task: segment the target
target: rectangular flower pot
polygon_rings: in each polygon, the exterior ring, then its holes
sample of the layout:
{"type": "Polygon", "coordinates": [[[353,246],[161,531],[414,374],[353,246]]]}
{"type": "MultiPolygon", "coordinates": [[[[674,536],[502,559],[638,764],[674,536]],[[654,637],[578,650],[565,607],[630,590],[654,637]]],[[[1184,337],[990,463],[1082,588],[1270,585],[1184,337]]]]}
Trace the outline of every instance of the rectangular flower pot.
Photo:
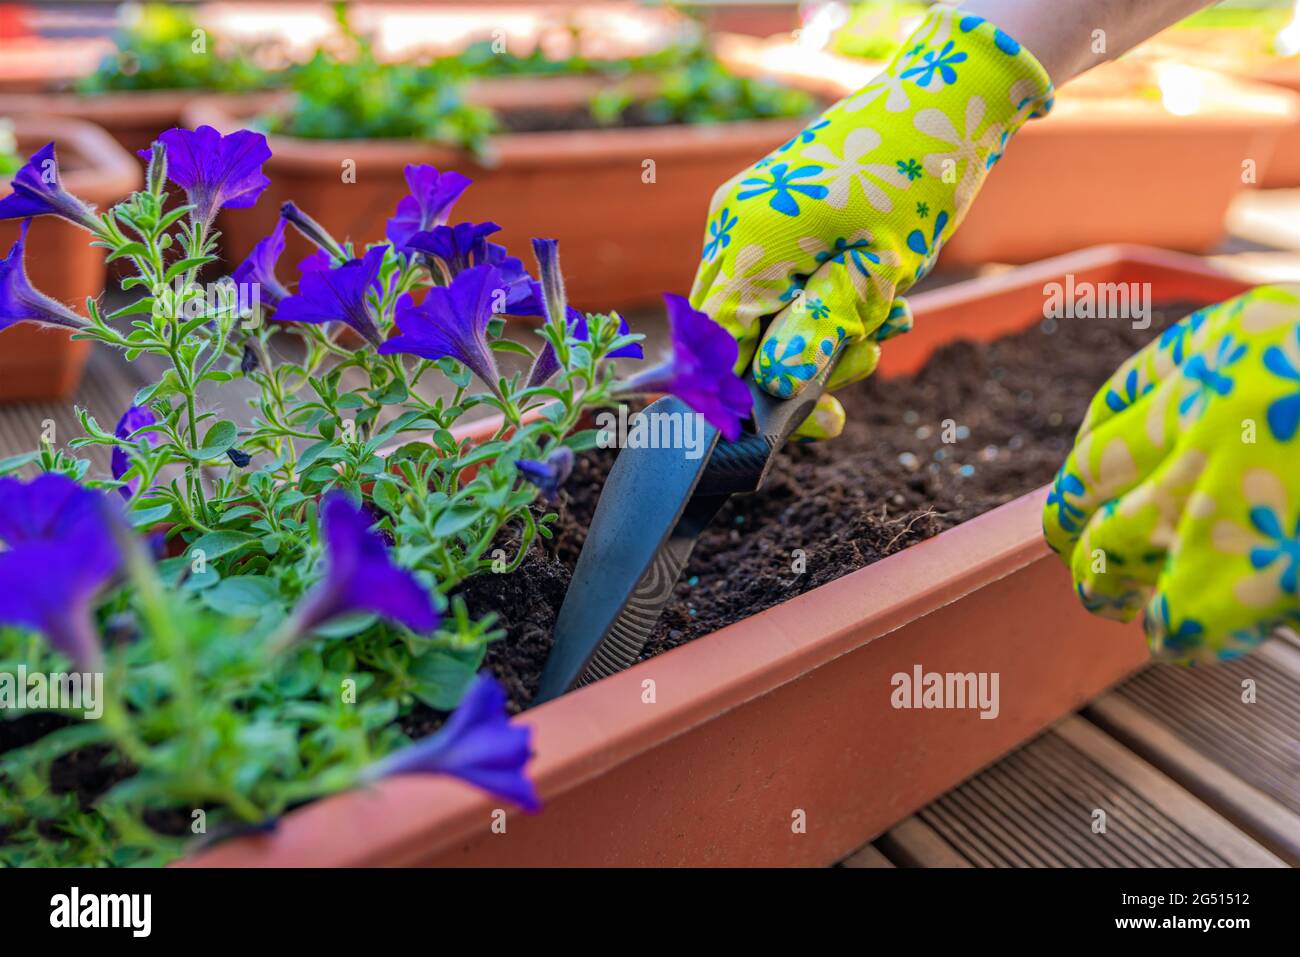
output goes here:
{"type": "MultiPolygon", "coordinates": [[[[498,801],[451,780],[400,777],[318,802],[289,814],[272,833],[241,838],[194,855],[184,863],[203,866],[498,865],[508,866],[825,865],[834,862],[1143,664],[1148,655],[1140,630],[1088,615],[1074,597],[1069,576],[1041,539],[1040,514],[1047,489],[1041,489],[940,535],[681,647],[530,710],[521,717],[535,732],[534,776],[546,807],[535,817],[509,811],[502,832],[498,801]],[[998,672],[1001,713],[989,721],[968,710],[896,710],[891,704],[891,677],[920,666],[927,672],[998,672]]],[[[1046,282],[1150,282],[1156,301],[1219,301],[1247,288],[1194,258],[1135,246],[1093,249],[914,297],[916,330],[890,343],[880,375],[903,375],[920,367],[937,346],[961,338],[991,339],[1023,328],[1042,312],[1046,282]]]]}
{"type": "MultiPolygon", "coordinates": [[[[341,238],[371,241],[383,238],[385,222],[407,190],[402,169],[409,163],[426,163],[468,174],[475,184],[455,206],[455,221],[496,221],[504,228],[498,239],[523,256],[532,237],[560,239],[570,300],[580,308],[592,310],[656,303],[662,292],[688,292],[700,257],[709,202],[717,186],[804,127],[805,119],[701,125],[504,134],[491,139],[491,164],[484,165],[456,150],[403,140],[353,140],[317,141],[277,135],[268,137],[273,156],[265,168],[273,183],[253,209],[233,211],[220,219],[226,256],[237,263],[273,227],[281,202],[292,200],[341,238]]],[[[213,98],[195,100],[186,111],[187,125],[208,124],[227,132],[240,126],[275,102],[264,97],[213,98]]],[[[294,235],[287,237],[286,263],[297,262],[310,251],[304,240],[294,235]]],[[[555,105],[574,104],[569,85],[554,100],[555,105]]]]}
{"type": "MultiPolygon", "coordinates": [[[[1300,99],[1291,91],[1168,60],[1140,58],[1108,63],[1062,87],[1050,115],[1024,125],[990,174],[963,222],[938,259],[938,269],[967,267],[990,262],[1023,263],[1096,244],[1139,243],[1196,253],[1211,252],[1225,237],[1224,218],[1230,203],[1241,191],[1272,180],[1272,164],[1294,165],[1300,150],[1286,145],[1300,125],[1300,99]]],[[[879,72],[879,66],[823,51],[807,52],[783,38],[762,42],[729,37],[724,58],[738,68],[773,75],[823,95],[843,96],[860,88],[879,72]]],[[[961,154],[965,138],[980,140],[984,129],[953,131],[954,141],[946,145],[936,139],[926,155],[961,154]]]]}
{"type": "MultiPolygon", "coordinates": [[[[1249,82],[1271,85],[1300,94],[1300,55],[1285,57],[1274,55],[1270,49],[1272,39],[1267,29],[1260,27],[1174,28],[1164,32],[1141,46],[1135,54],[1143,57],[1174,59],[1205,66],[1249,82]]],[[[1262,172],[1259,182],[1265,188],[1300,188],[1300,117],[1281,134],[1271,162],[1262,172]]]]}
{"type": "MultiPolygon", "coordinates": [[[[27,156],[54,140],[64,185],[70,192],[103,210],[139,188],[142,180],[141,165],[103,130],[83,121],[16,116],[15,132],[21,154],[27,156]]],[[[0,402],[69,398],[76,389],[89,351],[89,343],[72,341],[67,330],[42,328],[25,322],[0,332],[0,402]]],[[[91,234],[60,219],[48,216],[34,219],[29,230],[25,258],[26,269],[34,287],[84,313],[86,298],[103,292],[105,274],[104,251],[90,246],[91,234]]],[[[20,224],[15,221],[0,222],[0,254],[7,255],[19,236],[20,224]]],[[[5,183],[0,196],[9,194],[5,183]]]]}
{"type": "Polygon", "coordinates": [[[132,155],[148,148],[159,133],[179,125],[184,107],[202,92],[193,90],[106,93],[90,95],[62,92],[36,93],[0,93],[0,115],[76,119],[92,123],[103,128],[132,155]]]}

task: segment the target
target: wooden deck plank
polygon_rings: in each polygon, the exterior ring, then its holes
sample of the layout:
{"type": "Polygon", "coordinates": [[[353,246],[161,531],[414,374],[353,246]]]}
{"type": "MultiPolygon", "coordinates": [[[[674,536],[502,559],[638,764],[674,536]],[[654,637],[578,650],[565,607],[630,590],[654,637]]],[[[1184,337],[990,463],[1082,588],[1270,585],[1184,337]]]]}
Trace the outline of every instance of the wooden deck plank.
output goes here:
{"type": "Polygon", "coordinates": [[[866,844],[841,862],[838,866],[849,868],[892,868],[896,866],[887,856],[872,844],[866,844]]]}
{"type": "Polygon", "coordinates": [[[879,845],[886,855],[900,866],[911,867],[944,867],[969,868],[973,865],[932,829],[915,816],[901,822],[880,838],[879,845]]]}
{"type": "Polygon", "coordinates": [[[1071,716],[1052,732],[1134,789],[1164,816],[1176,823],[1190,840],[1210,848],[1231,866],[1285,866],[1283,861],[1211,809],[1204,803],[1092,724],[1077,716],[1071,716]]]}
{"type": "Polygon", "coordinates": [[[1154,718],[1116,693],[1111,693],[1092,703],[1084,713],[1104,730],[1201,799],[1292,865],[1300,864],[1300,816],[1198,752],[1154,718]]]}

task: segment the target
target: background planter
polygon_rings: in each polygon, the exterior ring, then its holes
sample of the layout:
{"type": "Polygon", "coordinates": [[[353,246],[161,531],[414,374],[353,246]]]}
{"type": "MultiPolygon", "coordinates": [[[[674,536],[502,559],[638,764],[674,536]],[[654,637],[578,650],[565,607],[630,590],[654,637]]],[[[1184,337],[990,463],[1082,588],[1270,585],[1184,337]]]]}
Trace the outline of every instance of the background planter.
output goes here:
{"type": "MultiPolygon", "coordinates": [[[[104,210],[141,186],[141,165],[100,128],[76,120],[17,117],[14,125],[20,151],[27,156],[54,140],[64,185],[70,192],[104,210]]],[[[0,401],[67,398],[76,390],[91,343],[73,342],[65,331],[20,324],[0,333],[0,401]]],[[[25,265],[34,287],[84,313],[85,298],[102,293],[105,275],[104,252],[89,245],[92,237],[86,231],[53,216],[35,218],[29,229],[25,265]]],[[[0,222],[0,249],[6,255],[18,238],[20,223],[13,221],[0,222]]]]}
{"type": "MultiPolygon", "coordinates": [[[[1250,186],[1242,164],[1252,160],[1258,183],[1273,183],[1272,164],[1280,160],[1283,169],[1300,164],[1300,97],[1286,90],[1146,56],[1106,64],[1063,87],[1050,116],[1026,124],[990,175],[962,225],[939,258],[938,269],[998,262],[1021,263],[1100,243],[1140,243],[1202,254],[1211,250],[1225,237],[1224,218],[1231,199],[1250,186]],[[1283,138],[1297,138],[1297,147],[1287,156],[1283,138]]],[[[807,51],[781,37],[766,42],[731,36],[718,50],[737,69],[773,75],[822,95],[843,96],[860,88],[878,72],[878,66],[822,51],[807,51]]]]}
{"type": "MultiPolygon", "coordinates": [[[[459,151],[402,140],[314,141],[282,136],[269,137],[273,157],[266,167],[273,184],[255,207],[222,217],[226,255],[236,262],[272,229],[281,203],[291,199],[339,236],[370,242],[383,237],[385,222],[407,190],[401,170],[411,162],[461,171],[475,181],[455,208],[456,221],[492,219],[504,227],[498,239],[525,259],[531,237],[560,239],[570,300],[579,308],[596,310],[657,302],[662,291],[688,292],[702,249],[708,205],[717,186],[801,129],[805,119],[729,123],[705,126],[673,126],[586,131],[503,134],[491,140],[495,164],[488,168],[459,151]],[[344,184],[341,175],[347,160],[355,162],[356,182],[344,184]]],[[[206,123],[228,132],[275,103],[266,97],[196,99],[185,112],[187,126],[206,123]]],[[[305,241],[293,234],[287,241],[286,262],[296,262],[311,251],[305,241]]],[[[555,99],[555,105],[574,105],[569,95],[555,99]]]]}
{"type": "MultiPolygon", "coordinates": [[[[1136,54],[1148,58],[1167,58],[1196,63],[1250,82],[1267,84],[1300,94],[1300,56],[1282,57],[1271,53],[1272,31],[1264,27],[1226,27],[1184,27],[1167,30],[1141,46],[1136,54]]],[[[1300,119],[1282,133],[1272,161],[1259,182],[1266,188],[1300,187],[1300,119]]]]}
{"type": "Polygon", "coordinates": [[[129,152],[147,149],[161,132],[179,125],[184,107],[203,92],[195,90],[109,93],[90,95],[70,93],[16,93],[0,94],[0,115],[14,116],[55,117],[84,120],[102,127],[129,152]]]}
{"type": "Polygon", "coordinates": [[[1065,88],[1051,115],[1026,125],[991,174],[964,222],[940,258],[951,267],[991,261],[1020,262],[1100,242],[1142,242],[1186,251],[1209,252],[1225,238],[1225,214],[1233,198],[1248,187],[1243,164],[1253,160],[1257,179],[1264,179],[1282,134],[1300,120],[1300,99],[1289,93],[1186,67],[1151,77],[1169,85],[1187,84],[1187,93],[1168,92],[1168,108],[1158,96],[1134,94],[1143,73],[1139,65],[1121,62],[1087,75],[1065,88]],[[1116,71],[1119,67],[1137,69],[1127,76],[1116,71]],[[1170,109],[1191,111],[1180,116],[1170,109]]]}
{"type": "MultiPolygon", "coordinates": [[[[287,816],[274,833],[231,841],[194,856],[188,864],[217,866],[474,865],[823,865],[832,863],[1142,664],[1148,656],[1139,628],[1105,621],[1082,611],[1067,573],[1041,540],[1043,488],[954,529],[708,636],[524,713],[535,732],[536,758],[531,768],[547,808],[538,816],[511,815],[505,835],[491,832],[496,800],[448,780],[399,778],[312,804],[287,816]],[[890,706],[890,678],[919,664],[927,671],[999,671],[1003,707],[997,720],[983,720],[968,710],[897,711],[890,706]],[[792,833],[794,811],[806,812],[807,833],[792,833]],[[654,681],[656,703],[643,702],[645,681],[654,681]]],[[[965,337],[989,339],[1023,328],[1042,313],[1044,284],[1072,273],[1076,282],[1150,282],[1155,300],[1220,301],[1246,288],[1192,258],[1132,246],[1096,249],[913,297],[917,329],[891,344],[879,374],[898,375],[916,370],[939,344],[965,337]]]]}

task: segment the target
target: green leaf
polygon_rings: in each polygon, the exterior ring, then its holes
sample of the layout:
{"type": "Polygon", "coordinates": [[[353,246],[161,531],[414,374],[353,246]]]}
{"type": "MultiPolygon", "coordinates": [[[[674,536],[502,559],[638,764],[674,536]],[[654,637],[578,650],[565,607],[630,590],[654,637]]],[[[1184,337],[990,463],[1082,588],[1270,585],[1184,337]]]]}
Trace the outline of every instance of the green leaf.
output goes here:
{"type": "Polygon", "coordinates": [[[409,674],[417,683],[413,690],[415,697],[428,706],[437,710],[450,711],[459,704],[482,662],[486,649],[485,644],[463,650],[437,649],[429,651],[412,663],[409,674]]]}
{"type": "Polygon", "coordinates": [[[143,297],[128,305],[116,310],[105,317],[105,321],[110,322],[132,315],[141,314],[152,314],[154,309],[155,301],[153,297],[143,297]]]}
{"type": "Polygon", "coordinates": [[[177,261],[168,268],[164,276],[164,284],[170,284],[175,278],[191,268],[198,268],[210,262],[214,261],[214,257],[208,256],[198,256],[177,261]]]}
{"type": "Polygon", "coordinates": [[[482,510],[476,506],[462,506],[452,507],[443,512],[434,523],[433,534],[438,537],[449,537],[469,527],[483,514],[482,510]]]}
{"type": "Polygon", "coordinates": [[[360,613],[347,615],[334,619],[314,629],[313,634],[324,638],[337,639],[349,637],[358,634],[373,625],[378,619],[378,615],[367,613],[360,613]]]}
{"type": "Polygon", "coordinates": [[[40,451],[34,451],[17,455],[2,459],[0,459],[0,475],[5,475],[10,474],[29,464],[38,461],[40,457],[40,451]]]}
{"type": "Polygon", "coordinates": [[[208,561],[233,553],[256,542],[256,536],[249,533],[230,530],[218,530],[201,536],[189,545],[187,552],[192,553],[201,549],[208,561]]]}
{"type": "Polygon", "coordinates": [[[521,355],[532,359],[533,355],[532,351],[522,344],[512,340],[504,339],[498,339],[490,342],[490,348],[495,352],[503,352],[521,355]]]}
{"type": "Polygon", "coordinates": [[[222,420],[213,425],[205,434],[200,448],[194,452],[195,457],[204,460],[214,459],[222,455],[237,442],[237,429],[234,423],[227,420],[222,420]]]}
{"type": "Polygon", "coordinates": [[[162,522],[169,518],[173,510],[173,504],[169,502],[163,504],[141,509],[132,509],[129,515],[133,528],[147,528],[162,522]]]}
{"type": "Polygon", "coordinates": [[[329,440],[324,440],[308,447],[303,453],[297,464],[297,468],[300,474],[308,470],[318,462],[326,462],[338,460],[347,457],[347,450],[329,440]]]}
{"type": "Polygon", "coordinates": [[[203,592],[203,601],[212,609],[228,616],[240,618],[260,618],[269,606],[281,605],[278,587],[273,580],[264,576],[247,575],[227,577],[215,586],[203,592]]]}
{"type": "Polygon", "coordinates": [[[386,512],[394,514],[400,510],[401,505],[400,490],[396,482],[389,479],[381,479],[376,481],[371,494],[374,501],[380,508],[386,512]]]}
{"type": "Polygon", "coordinates": [[[597,447],[597,441],[602,431],[597,429],[589,429],[573,433],[564,439],[563,443],[574,451],[579,453],[589,451],[597,447]]]}

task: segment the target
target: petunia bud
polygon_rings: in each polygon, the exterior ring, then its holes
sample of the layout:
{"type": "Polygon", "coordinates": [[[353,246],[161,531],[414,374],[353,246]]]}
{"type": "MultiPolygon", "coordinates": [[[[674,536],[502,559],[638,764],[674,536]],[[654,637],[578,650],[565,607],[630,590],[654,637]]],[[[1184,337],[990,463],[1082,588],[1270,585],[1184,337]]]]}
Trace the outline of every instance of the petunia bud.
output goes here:
{"type": "Polygon", "coordinates": [[[162,196],[167,178],[167,167],[166,146],[160,141],[154,141],[151,146],[147,169],[146,177],[147,191],[154,196],[162,196]]]}
{"type": "Polygon", "coordinates": [[[338,242],[323,226],[298,208],[293,202],[285,202],[281,208],[281,218],[291,224],[304,236],[332,257],[336,262],[345,263],[350,259],[338,242]]]}

